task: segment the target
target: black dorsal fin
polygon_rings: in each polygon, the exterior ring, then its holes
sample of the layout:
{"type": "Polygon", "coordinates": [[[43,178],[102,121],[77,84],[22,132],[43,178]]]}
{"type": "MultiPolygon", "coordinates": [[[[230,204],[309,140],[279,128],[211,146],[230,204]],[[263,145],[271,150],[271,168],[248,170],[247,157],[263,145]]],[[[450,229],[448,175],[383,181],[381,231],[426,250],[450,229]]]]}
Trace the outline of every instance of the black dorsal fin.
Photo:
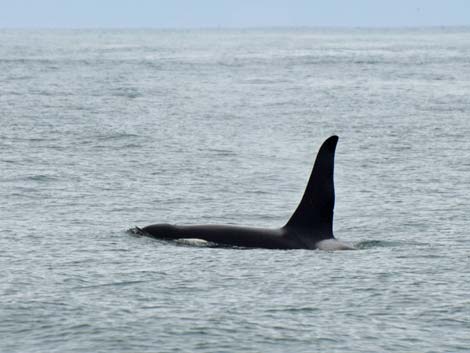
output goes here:
{"type": "Polygon", "coordinates": [[[334,183],[334,161],[335,151],[338,139],[338,136],[330,136],[322,145],[317,155],[313,169],[302,199],[295,212],[287,223],[285,227],[290,228],[301,229],[307,231],[314,231],[310,233],[323,239],[334,238],[333,233],[333,212],[335,200],[334,183]]]}

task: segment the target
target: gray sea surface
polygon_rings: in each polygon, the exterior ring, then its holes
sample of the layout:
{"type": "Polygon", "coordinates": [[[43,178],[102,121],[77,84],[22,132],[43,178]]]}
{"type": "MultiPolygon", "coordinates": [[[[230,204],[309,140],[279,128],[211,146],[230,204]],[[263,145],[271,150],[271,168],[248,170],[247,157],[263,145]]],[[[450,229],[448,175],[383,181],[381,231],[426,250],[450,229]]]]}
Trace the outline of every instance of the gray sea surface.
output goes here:
{"type": "Polygon", "coordinates": [[[430,29],[285,29],[211,30],[0,30],[0,352],[469,352],[470,337],[470,28],[434,28],[430,29]],[[318,147],[331,134],[340,135],[335,168],[336,200],[334,229],[336,237],[353,244],[360,250],[342,252],[216,248],[160,241],[132,235],[128,229],[153,223],[204,224],[235,224],[265,227],[283,226],[302,196],[318,147]]]}

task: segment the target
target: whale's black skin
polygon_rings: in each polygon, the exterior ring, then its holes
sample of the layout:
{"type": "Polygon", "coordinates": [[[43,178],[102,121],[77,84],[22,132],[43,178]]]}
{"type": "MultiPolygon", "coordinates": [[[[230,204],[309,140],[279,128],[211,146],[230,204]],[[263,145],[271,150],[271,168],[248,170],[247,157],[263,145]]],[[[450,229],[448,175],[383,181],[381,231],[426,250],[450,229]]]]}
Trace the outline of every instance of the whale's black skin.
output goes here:
{"type": "Polygon", "coordinates": [[[315,163],[303,197],[295,212],[285,226],[277,229],[254,228],[225,225],[203,225],[185,226],[165,224],[158,224],[146,226],[141,230],[142,234],[155,238],[172,240],[177,239],[200,239],[223,245],[253,248],[282,249],[316,249],[322,240],[334,239],[333,230],[333,212],[335,200],[334,183],[334,159],[338,136],[331,136],[322,145],[317,155],[315,163]]]}

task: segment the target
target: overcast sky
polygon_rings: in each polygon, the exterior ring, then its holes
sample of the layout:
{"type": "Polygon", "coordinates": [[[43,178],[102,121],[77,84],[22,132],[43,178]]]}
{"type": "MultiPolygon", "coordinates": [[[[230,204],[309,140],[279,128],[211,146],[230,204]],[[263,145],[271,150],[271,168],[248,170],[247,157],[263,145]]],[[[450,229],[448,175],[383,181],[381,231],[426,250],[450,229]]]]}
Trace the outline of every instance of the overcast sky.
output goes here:
{"type": "Polygon", "coordinates": [[[470,0],[165,0],[12,0],[0,0],[0,28],[13,27],[143,27],[170,28],[231,27],[298,26],[364,26],[394,27],[401,26],[451,26],[470,25],[470,0]]]}

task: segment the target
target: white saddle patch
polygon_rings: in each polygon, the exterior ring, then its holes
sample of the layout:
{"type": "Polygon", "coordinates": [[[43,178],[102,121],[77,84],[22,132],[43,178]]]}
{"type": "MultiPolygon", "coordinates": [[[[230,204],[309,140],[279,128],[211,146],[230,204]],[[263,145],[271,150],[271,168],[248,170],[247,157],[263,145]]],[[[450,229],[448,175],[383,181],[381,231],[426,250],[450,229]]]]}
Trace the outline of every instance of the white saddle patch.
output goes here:
{"type": "Polygon", "coordinates": [[[355,250],[355,248],[351,245],[336,239],[326,239],[320,241],[316,243],[316,247],[321,250],[331,251],[340,250],[355,250]]]}
{"type": "Polygon", "coordinates": [[[196,238],[182,238],[176,240],[177,243],[186,245],[195,246],[208,246],[210,243],[207,241],[202,239],[196,238]]]}

